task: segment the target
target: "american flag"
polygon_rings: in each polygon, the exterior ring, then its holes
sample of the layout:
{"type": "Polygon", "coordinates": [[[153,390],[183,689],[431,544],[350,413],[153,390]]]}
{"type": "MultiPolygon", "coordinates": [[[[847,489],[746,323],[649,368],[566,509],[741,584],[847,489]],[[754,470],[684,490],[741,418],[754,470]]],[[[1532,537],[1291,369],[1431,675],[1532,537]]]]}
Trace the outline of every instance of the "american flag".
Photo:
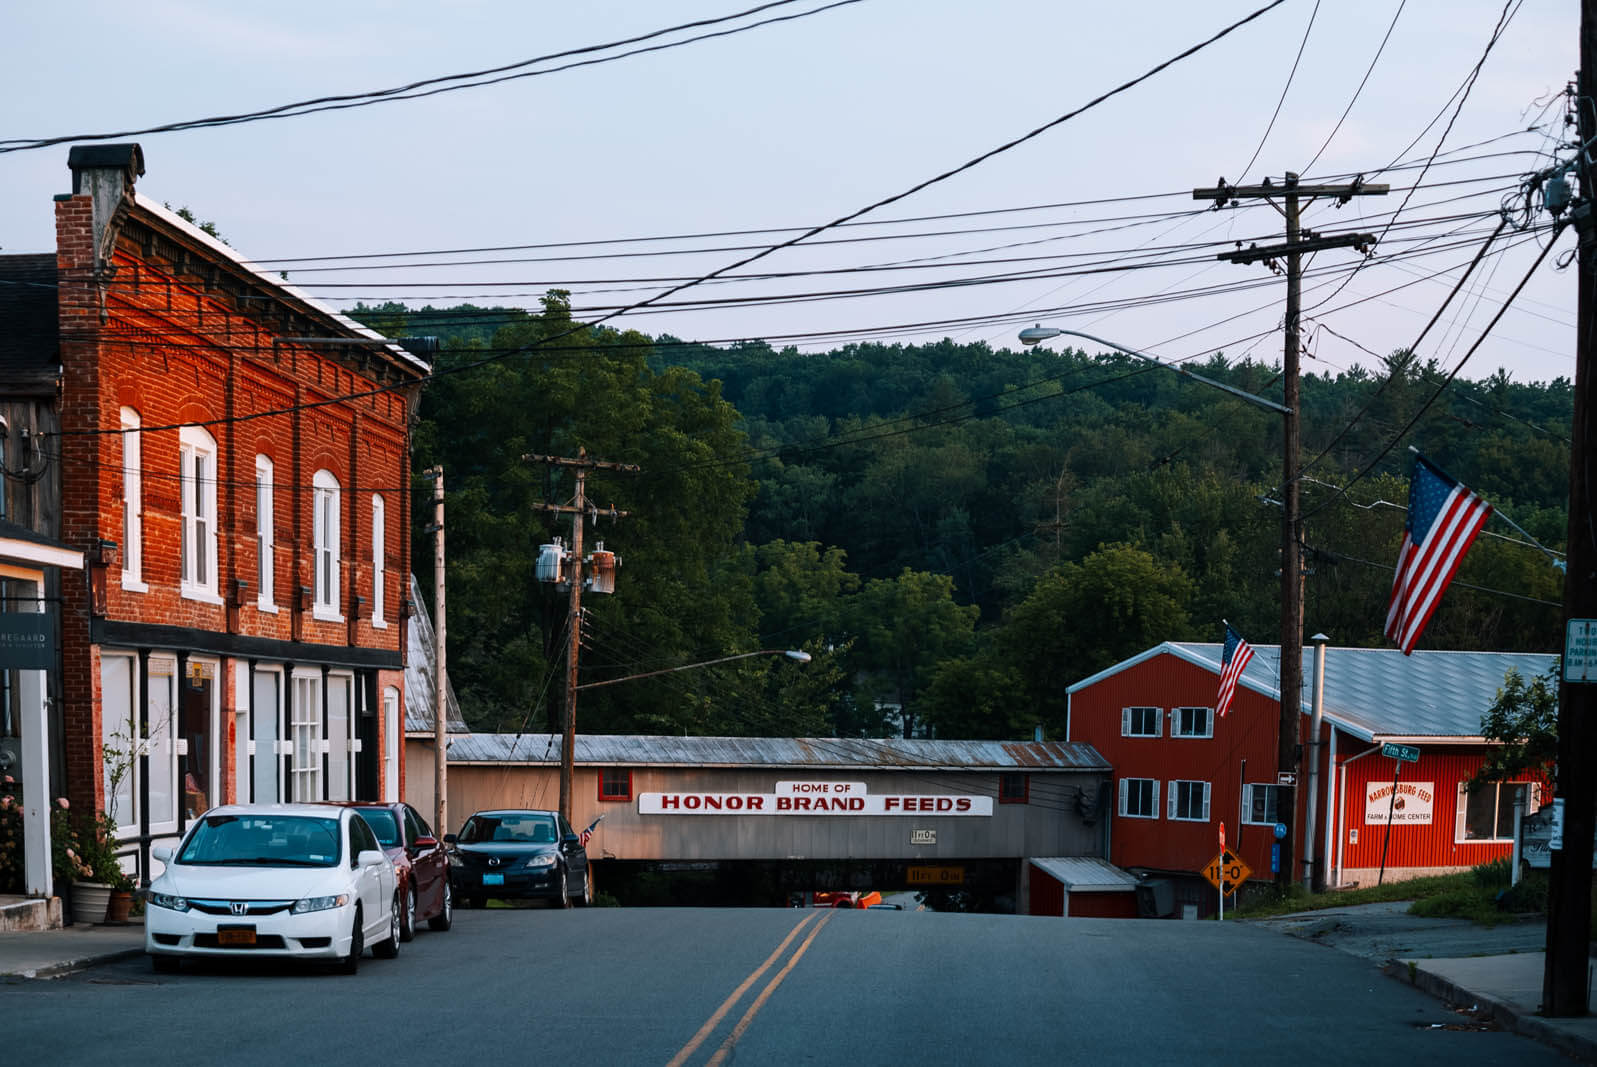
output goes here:
{"type": "Polygon", "coordinates": [[[1216,716],[1223,717],[1228,713],[1239,678],[1254,654],[1252,647],[1227,622],[1225,632],[1220,681],[1216,704],[1216,716]]]}
{"type": "Polygon", "coordinates": [[[1471,544],[1493,510],[1483,499],[1417,455],[1411,482],[1407,522],[1391,594],[1385,632],[1408,656],[1412,651],[1471,544]]]}
{"type": "Polygon", "coordinates": [[[579,834],[579,842],[582,847],[586,848],[593,834],[595,829],[604,816],[602,815],[595,819],[592,823],[579,834]]]}

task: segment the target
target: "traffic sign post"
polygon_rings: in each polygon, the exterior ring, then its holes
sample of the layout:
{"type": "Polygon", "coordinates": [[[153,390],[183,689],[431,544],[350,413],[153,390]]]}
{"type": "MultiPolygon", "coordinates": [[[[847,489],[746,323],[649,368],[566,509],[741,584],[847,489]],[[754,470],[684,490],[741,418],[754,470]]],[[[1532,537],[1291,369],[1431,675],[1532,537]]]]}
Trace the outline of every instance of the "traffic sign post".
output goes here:
{"type": "Polygon", "coordinates": [[[1202,873],[1207,880],[1220,891],[1220,916],[1223,920],[1224,897],[1229,892],[1235,892],[1252,874],[1251,868],[1234,852],[1228,848],[1223,848],[1219,854],[1211,860],[1202,873]]]}
{"type": "Polygon", "coordinates": [[[1381,755],[1402,762],[1418,763],[1420,757],[1420,750],[1417,746],[1413,746],[1393,743],[1383,743],[1381,750],[1381,755]]]}
{"type": "Polygon", "coordinates": [[[1380,886],[1384,880],[1384,872],[1391,833],[1399,775],[1404,762],[1417,763],[1421,757],[1419,747],[1392,743],[1383,743],[1380,755],[1395,760],[1393,787],[1389,805],[1389,810],[1383,842],[1382,856],[1377,885],[1380,886]]]}

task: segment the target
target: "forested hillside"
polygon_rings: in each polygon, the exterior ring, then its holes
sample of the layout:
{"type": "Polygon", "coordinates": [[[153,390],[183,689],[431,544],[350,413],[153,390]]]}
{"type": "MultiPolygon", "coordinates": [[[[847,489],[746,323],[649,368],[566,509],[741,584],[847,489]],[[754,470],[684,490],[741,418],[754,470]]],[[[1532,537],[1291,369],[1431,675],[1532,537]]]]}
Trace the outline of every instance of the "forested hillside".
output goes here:
{"type": "MultiPolygon", "coordinates": [[[[522,461],[523,452],[589,455],[642,467],[638,476],[598,472],[588,481],[592,501],[630,514],[588,529],[624,558],[615,596],[585,599],[583,680],[597,680],[762,648],[803,648],[816,656],[806,667],[768,656],[583,693],[579,715],[584,731],[735,734],[872,734],[909,730],[953,737],[1061,736],[1067,685],[1163,639],[1218,640],[1223,617],[1256,643],[1273,643],[1278,629],[1280,419],[1229,395],[1124,355],[1066,350],[996,350],[984,344],[854,345],[814,355],[750,344],[726,348],[574,327],[557,292],[541,315],[463,308],[437,314],[445,374],[425,392],[415,455],[418,470],[441,461],[449,486],[450,667],[469,719],[481,729],[553,728],[562,713],[558,668],[566,642],[565,601],[531,579],[536,547],[570,528],[532,504],[568,502],[569,475],[522,461]]],[[[1571,383],[1517,383],[1502,375],[1445,385],[1436,369],[1398,351],[1363,368],[1305,375],[1302,385],[1307,634],[1324,631],[1338,644],[1378,645],[1404,517],[1410,444],[1480,493],[1549,548],[1563,547],[1571,383]]],[[[1420,647],[1550,649],[1558,642],[1561,577],[1545,555],[1495,520],[1471,552],[1420,647]]],[[[1275,366],[1217,356],[1194,371],[1279,400],[1275,366]]],[[[421,571],[431,565],[431,543],[422,536],[414,553],[421,571]]],[[[385,309],[366,308],[358,314],[381,330],[385,309]]]]}

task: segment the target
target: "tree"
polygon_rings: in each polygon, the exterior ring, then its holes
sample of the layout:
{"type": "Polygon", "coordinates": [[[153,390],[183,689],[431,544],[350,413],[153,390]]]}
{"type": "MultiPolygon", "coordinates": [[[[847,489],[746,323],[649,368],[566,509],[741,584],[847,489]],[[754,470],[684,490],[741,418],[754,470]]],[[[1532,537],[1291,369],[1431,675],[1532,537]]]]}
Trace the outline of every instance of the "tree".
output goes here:
{"type": "Polygon", "coordinates": [[[951,577],[905,569],[897,578],[867,581],[861,592],[848,599],[847,611],[856,639],[851,659],[858,679],[857,696],[861,709],[897,703],[904,737],[913,737],[918,715],[917,702],[943,662],[973,652],[977,608],[956,604],[951,577]]]}
{"type": "Polygon", "coordinates": [[[1560,662],[1556,661],[1545,674],[1527,682],[1515,668],[1509,669],[1493,703],[1481,719],[1482,736],[1498,744],[1489,750],[1485,761],[1471,778],[1468,787],[1472,790],[1481,785],[1513,779],[1527,772],[1539,773],[1556,786],[1557,732],[1560,662]]]}

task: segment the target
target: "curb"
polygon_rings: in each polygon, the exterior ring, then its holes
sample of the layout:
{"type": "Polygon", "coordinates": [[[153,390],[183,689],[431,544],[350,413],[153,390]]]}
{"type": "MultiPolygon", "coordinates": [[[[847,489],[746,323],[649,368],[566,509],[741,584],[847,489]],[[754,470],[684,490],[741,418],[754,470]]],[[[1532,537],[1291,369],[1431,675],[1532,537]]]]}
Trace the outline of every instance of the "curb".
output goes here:
{"type": "Polygon", "coordinates": [[[0,979],[46,980],[56,978],[97,965],[145,955],[145,948],[141,947],[113,950],[73,959],[58,961],[23,970],[0,972],[0,979]]]}
{"type": "Polygon", "coordinates": [[[1514,1033],[1531,1038],[1586,1062],[1597,1062],[1597,1042],[1568,1032],[1539,1015],[1522,1011],[1507,1003],[1463,988],[1448,980],[1419,967],[1412,969],[1407,961],[1393,959],[1382,966],[1383,973],[1453,1005],[1470,1005],[1474,1015],[1495,1021],[1514,1033]]]}

